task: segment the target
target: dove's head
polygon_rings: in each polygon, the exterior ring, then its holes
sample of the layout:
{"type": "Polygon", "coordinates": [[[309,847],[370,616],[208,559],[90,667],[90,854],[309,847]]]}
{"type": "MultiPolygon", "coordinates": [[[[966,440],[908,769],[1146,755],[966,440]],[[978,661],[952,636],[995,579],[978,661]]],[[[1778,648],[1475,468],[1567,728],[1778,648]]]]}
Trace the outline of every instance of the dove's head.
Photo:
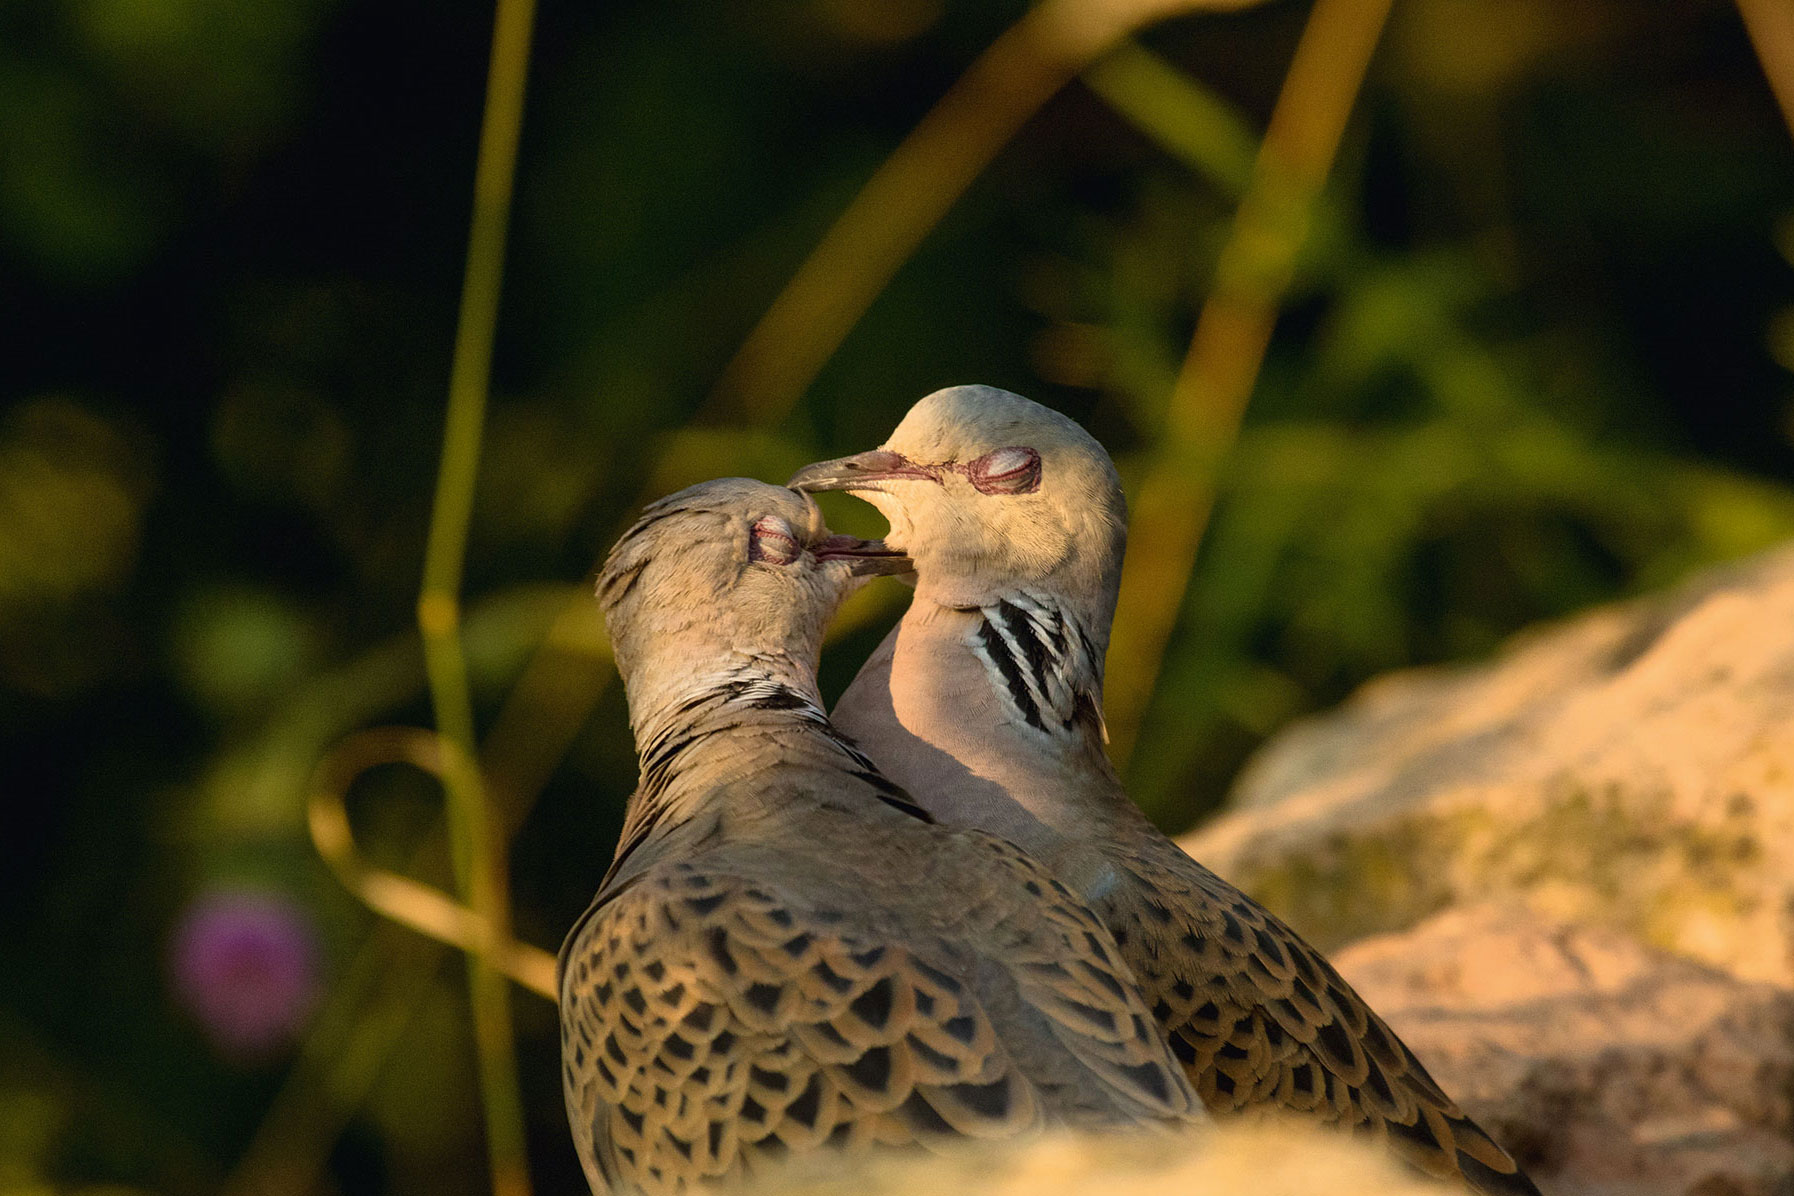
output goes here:
{"type": "Polygon", "coordinates": [[[1113,463],[1099,442],[1068,417],[1010,392],[988,386],[966,385],[936,391],[914,405],[886,442],[877,450],[805,467],[789,483],[805,491],[848,490],[873,503],[890,522],[886,543],[914,560],[918,594],[948,607],[984,606],[1018,590],[1048,593],[1077,607],[1091,632],[1106,635],[1125,545],[1126,507],[1113,463]]]}
{"type": "Polygon", "coordinates": [[[870,574],[907,571],[909,562],[883,544],[830,534],[813,500],[790,489],[733,477],[695,485],[651,504],[614,547],[599,574],[596,591],[634,712],[646,714],[731,678],[746,681],[758,670],[811,691],[824,628],[843,598],[870,574]]]}

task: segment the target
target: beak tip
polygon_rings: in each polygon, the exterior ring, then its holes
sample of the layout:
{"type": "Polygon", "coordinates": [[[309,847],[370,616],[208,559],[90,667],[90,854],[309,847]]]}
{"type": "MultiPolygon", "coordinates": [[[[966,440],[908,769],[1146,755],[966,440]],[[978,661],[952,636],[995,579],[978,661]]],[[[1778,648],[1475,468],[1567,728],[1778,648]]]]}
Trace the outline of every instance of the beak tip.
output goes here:
{"type": "Polygon", "coordinates": [[[882,541],[869,541],[843,535],[833,535],[813,547],[819,559],[849,561],[852,575],[861,577],[900,574],[914,571],[914,564],[906,554],[886,547],[882,541]]]}
{"type": "Polygon", "coordinates": [[[787,487],[807,496],[820,491],[844,489],[852,481],[842,475],[844,471],[837,469],[835,462],[822,462],[807,466],[795,472],[786,483],[787,487]]]}

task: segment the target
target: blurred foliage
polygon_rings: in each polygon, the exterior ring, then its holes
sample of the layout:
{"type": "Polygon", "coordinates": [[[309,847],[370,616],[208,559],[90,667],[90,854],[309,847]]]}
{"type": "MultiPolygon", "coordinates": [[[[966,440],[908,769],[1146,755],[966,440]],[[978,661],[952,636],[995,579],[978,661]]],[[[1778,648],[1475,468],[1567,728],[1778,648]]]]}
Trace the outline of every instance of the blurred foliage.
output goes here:
{"type": "MultiPolygon", "coordinates": [[[[376,921],[328,875],[304,835],[307,779],[348,730],[428,718],[413,616],[454,323],[491,11],[480,4],[73,0],[0,6],[0,787],[10,798],[10,863],[0,869],[0,1191],[459,1193],[479,1190],[485,1174],[461,972],[444,949],[376,921]],[[207,984],[309,994],[233,1046],[207,984]],[[181,976],[171,950],[197,936],[215,946],[181,976]]],[[[1633,592],[1794,534],[1794,151],[1730,4],[1628,4],[1619,0],[1403,0],[1397,7],[1307,239],[1133,757],[1135,795],[1167,827],[1186,826],[1221,800],[1228,779],[1262,738],[1379,671],[1484,655],[1516,628],[1633,592]]],[[[635,760],[590,629],[565,612],[638,498],[723,472],[778,479],[810,460],[876,444],[920,394],[983,380],[1027,393],[1084,419],[1136,479],[1163,433],[1167,397],[1307,8],[1298,0],[1166,22],[1102,61],[1026,125],[883,292],[790,414],[747,428],[698,414],[726,362],[830,221],[1021,4],[767,0],[545,6],[538,29],[493,399],[470,546],[467,652],[512,846],[519,937],[551,947],[603,873],[635,760]]],[[[428,778],[398,767],[370,770],[349,795],[370,858],[441,884],[440,794],[428,778]]],[[[560,1106],[552,1008],[518,996],[518,1028],[535,1176],[545,1192],[579,1185],[560,1106]]],[[[894,583],[872,591],[824,667],[837,692],[901,605],[894,583]]],[[[837,500],[841,526],[874,533],[863,508],[837,500]]]]}

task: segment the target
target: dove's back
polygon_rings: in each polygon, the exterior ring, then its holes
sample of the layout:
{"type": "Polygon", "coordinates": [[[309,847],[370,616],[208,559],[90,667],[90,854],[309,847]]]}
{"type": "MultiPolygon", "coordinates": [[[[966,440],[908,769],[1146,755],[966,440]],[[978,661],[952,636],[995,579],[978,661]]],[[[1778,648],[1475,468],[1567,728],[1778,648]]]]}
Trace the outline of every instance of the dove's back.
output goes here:
{"type": "Polygon", "coordinates": [[[593,1184],[658,1192],[741,1178],[794,1151],[924,1143],[955,1137],[1004,1137],[1047,1125],[1103,1126],[1189,1120],[1203,1115],[1102,922],[1020,850],[990,835],[939,827],[807,712],[786,710],[725,718],[685,749],[731,763],[727,780],[689,805],[699,813],[672,827],[649,826],[623,857],[564,948],[561,986],[565,1090],[579,1154],[593,1184]]]}

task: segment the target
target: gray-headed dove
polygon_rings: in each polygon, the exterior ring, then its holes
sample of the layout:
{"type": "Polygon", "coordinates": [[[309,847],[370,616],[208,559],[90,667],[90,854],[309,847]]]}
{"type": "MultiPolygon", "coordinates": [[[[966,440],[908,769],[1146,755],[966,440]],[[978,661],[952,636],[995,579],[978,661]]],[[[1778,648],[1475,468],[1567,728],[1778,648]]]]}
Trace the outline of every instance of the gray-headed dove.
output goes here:
{"type": "Polygon", "coordinates": [[[1039,1126],[1171,1125],[1207,1121],[1102,922],[1041,866],[1002,838],[939,825],[828,722],[814,678],[823,628],[857,574],[908,567],[873,544],[828,534],[813,503],[786,489],[733,478],[693,487],[650,506],[613,549],[596,585],[625,687],[642,768],[616,855],[601,889],[562,947],[560,982],[564,1092],[577,1149],[592,1188],[669,1192],[736,1180],[791,1152],[1008,1136],[1039,1126]]]}

